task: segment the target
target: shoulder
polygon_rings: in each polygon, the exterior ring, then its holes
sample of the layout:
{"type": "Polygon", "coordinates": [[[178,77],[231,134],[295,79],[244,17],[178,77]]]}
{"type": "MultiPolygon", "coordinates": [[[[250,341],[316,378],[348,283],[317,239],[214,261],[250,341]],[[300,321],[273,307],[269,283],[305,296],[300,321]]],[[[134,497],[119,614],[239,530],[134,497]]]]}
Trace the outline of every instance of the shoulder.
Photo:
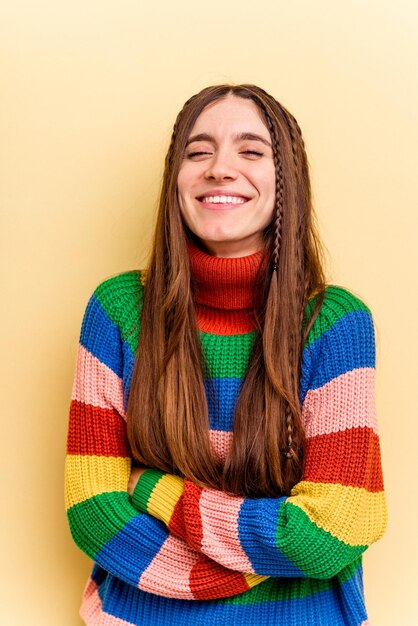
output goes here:
{"type": "MultiPolygon", "coordinates": [[[[323,302],[313,325],[308,336],[307,343],[310,344],[318,340],[324,335],[329,336],[336,334],[356,333],[356,328],[360,333],[362,328],[367,327],[373,327],[372,316],[371,312],[367,304],[357,295],[343,287],[335,285],[328,285],[325,290],[323,302]]],[[[314,295],[310,299],[306,308],[307,319],[313,314],[319,295],[314,295]]]]}
{"type": "Polygon", "coordinates": [[[144,271],[138,270],[133,270],[115,275],[105,279],[96,287],[89,301],[86,311],[86,318],[94,317],[99,324],[100,318],[105,325],[110,325],[118,327],[122,337],[129,335],[138,325],[140,312],[143,300],[144,271]]]}
{"type": "MultiPolygon", "coordinates": [[[[308,390],[318,388],[348,372],[362,368],[375,368],[375,339],[373,322],[369,307],[356,295],[346,289],[339,286],[330,285],[326,288],[322,305],[308,336],[304,347],[301,386],[302,399],[308,390]]],[[[311,314],[319,296],[315,296],[307,303],[311,314]]]]}
{"type": "MultiPolygon", "coordinates": [[[[375,339],[373,319],[369,308],[361,298],[345,288],[329,284],[326,288],[322,305],[306,340],[305,346],[316,362],[334,362],[340,369],[353,369],[359,367],[373,367],[375,362],[375,339]]],[[[317,296],[313,296],[308,305],[313,312],[317,296]]]]}
{"type": "Polygon", "coordinates": [[[99,301],[108,314],[112,315],[116,311],[132,303],[137,303],[142,299],[144,279],[144,272],[139,270],[133,270],[115,275],[104,280],[96,287],[93,294],[99,301]]]}

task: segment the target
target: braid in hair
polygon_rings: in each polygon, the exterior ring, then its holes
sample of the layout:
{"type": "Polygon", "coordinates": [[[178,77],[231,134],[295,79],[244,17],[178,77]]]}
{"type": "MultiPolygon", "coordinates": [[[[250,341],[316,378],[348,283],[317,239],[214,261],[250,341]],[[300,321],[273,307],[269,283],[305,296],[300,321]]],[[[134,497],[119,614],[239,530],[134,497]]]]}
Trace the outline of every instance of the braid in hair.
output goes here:
{"type": "MultiPolygon", "coordinates": [[[[284,181],[281,150],[280,146],[281,144],[276,124],[275,124],[264,106],[263,110],[273,142],[273,157],[276,173],[276,213],[274,223],[273,254],[272,253],[273,267],[273,275],[272,280],[277,280],[277,270],[280,254],[280,249],[282,234],[282,222],[284,206],[284,181]]],[[[285,399],[285,426],[287,444],[283,454],[287,462],[292,459],[297,460],[293,439],[294,419],[292,411],[289,402],[285,399]]],[[[297,176],[297,152],[294,131],[290,132],[294,167],[296,176],[297,176]]],[[[295,360],[294,348],[296,347],[291,339],[289,349],[289,362],[293,364],[295,360]]],[[[276,106],[278,106],[284,115],[288,126],[290,125],[287,119],[286,112],[280,104],[275,101],[276,106]]],[[[293,386],[295,382],[295,368],[291,367],[292,382],[293,386]]]]}
{"type": "MultiPolygon", "coordinates": [[[[291,380],[293,389],[297,389],[302,350],[301,349],[302,329],[305,305],[308,287],[304,269],[304,260],[301,255],[302,243],[303,216],[300,211],[299,203],[296,202],[297,210],[297,228],[296,247],[297,265],[296,288],[296,301],[299,312],[299,329],[289,339],[289,363],[292,364],[291,371],[291,380]]],[[[273,156],[276,169],[277,189],[276,195],[277,207],[274,225],[273,262],[273,273],[277,270],[278,261],[280,252],[281,228],[283,209],[283,175],[280,150],[280,146],[277,128],[264,108],[264,112],[273,141],[273,156]]],[[[273,101],[282,113],[290,136],[296,187],[301,178],[298,157],[297,136],[303,147],[303,142],[300,128],[295,119],[279,102],[273,101]]],[[[294,424],[294,417],[292,409],[288,401],[285,401],[285,428],[287,445],[283,452],[286,462],[293,460],[297,464],[298,458],[293,438],[294,424]]]]}
{"type": "Polygon", "coordinates": [[[282,224],[284,205],[284,181],[282,160],[282,156],[280,146],[280,140],[276,124],[273,121],[266,108],[262,106],[263,111],[268,125],[269,131],[273,139],[273,158],[276,174],[276,212],[274,222],[274,228],[273,251],[272,258],[273,264],[272,268],[274,273],[276,273],[279,261],[282,232],[282,224]]]}
{"type": "MultiPolygon", "coordinates": [[[[298,137],[303,147],[303,142],[300,129],[294,117],[286,110],[285,116],[291,141],[296,187],[297,230],[295,251],[297,260],[296,267],[296,302],[299,312],[299,321],[298,326],[290,344],[289,351],[293,354],[289,354],[289,360],[294,366],[291,370],[292,384],[295,389],[298,389],[299,383],[299,373],[301,364],[302,350],[302,333],[304,313],[307,297],[308,285],[308,281],[305,270],[305,259],[301,253],[304,247],[303,236],[303,230],[304,216],[298,198],[301,179],[300,165],[298,158],[298,137]]],[[[285,452],[285,457],[287,461],[291,460],[298,461],[297,454],[293,441],[293,428],[294,424],[292,412],[288,403],[286,405],[286,416],[287,448],[285,452]]]]}

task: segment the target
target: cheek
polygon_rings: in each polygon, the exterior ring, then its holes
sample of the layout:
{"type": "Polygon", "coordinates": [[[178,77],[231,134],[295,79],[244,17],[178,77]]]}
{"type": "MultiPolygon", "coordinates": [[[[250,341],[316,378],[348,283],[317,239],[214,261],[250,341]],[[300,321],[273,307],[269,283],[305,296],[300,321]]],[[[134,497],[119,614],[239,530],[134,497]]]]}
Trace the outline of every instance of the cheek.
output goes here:
{"type": "Polygon", "coordinates": [[[193,183],[195,177],[186,165],[181,168],[177,178],[177,190],[179,198],[185,198],[190,195],[193,183]]]}
{"type": "Polygon", "coordinates": [[[260,164],[260,168],[255,171],[253,176],[251,179],[251,173],[249,173],[249,178],[254,186],[257,188],[263,200],[271,206],[274,205],[276,193],[276,177],[274,163],[268,163],[260,164]]]}
{"type": "Polygon", "coordinates": [[[187,192],[184,187],[177,185],[177,193],[178,203],[180,211],[181,216],[185,224],[193,231],[193,212],[191,209],[190,203],[187,197],[187,192]]]}
{"type": "Polygon", "coordinates": [[[177,185],[176,187],[177,191],[177,195],[180,205],[181,207],[182,205],[182,199],[184,192],[184,186],[183,181],[181,176],[179,174],[177,181],[177,185]]]}
{"type": "Polygon", "coordinates": [[[258,219],[258,229],[264,230],[271,225],[274,219],[274,208],[272,208],[270,204],[267,208],[267,205],[265,208],[259,216],[258,219]]]}

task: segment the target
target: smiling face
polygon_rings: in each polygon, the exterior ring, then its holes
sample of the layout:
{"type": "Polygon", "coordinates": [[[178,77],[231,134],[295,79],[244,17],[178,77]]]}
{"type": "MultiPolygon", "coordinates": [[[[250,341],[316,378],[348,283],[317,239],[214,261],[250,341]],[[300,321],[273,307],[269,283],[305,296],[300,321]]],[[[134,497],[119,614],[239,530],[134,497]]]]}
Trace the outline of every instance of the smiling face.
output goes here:
{"type": "Polygon", "coordinates": [[[207,106],[198,117],[191,131],[177,180],[177,189],[182,216],[189,229],[198,237],[210,254],[221,257],[236,257],[250,255],[263,247],[263,231],[272,222],[275,203],[275,172],[270,134],[255,103],[250,100],[230,95],[207,106]]]}

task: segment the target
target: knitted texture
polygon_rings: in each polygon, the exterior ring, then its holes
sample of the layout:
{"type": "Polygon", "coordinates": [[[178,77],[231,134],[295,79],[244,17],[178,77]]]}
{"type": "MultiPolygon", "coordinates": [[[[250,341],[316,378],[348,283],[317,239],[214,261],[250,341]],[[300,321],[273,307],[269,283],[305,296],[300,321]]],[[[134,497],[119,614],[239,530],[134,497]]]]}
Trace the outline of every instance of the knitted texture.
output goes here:
{"type": "MultiPolygon", "coordinates": [[[[199,487],[187,480],[151,469],[143,473],[131,499],[127,492],[132,457],[126,435],[126,410],[140,328],[140,315],[143,293],[143,275],[135,270],[109,279],[98,287],[89,301],[83,321],[70,412],[66,469],[66,503],[70,528],[76,544],[96,562],[84,593],[81,614],[87,625],[144,626],[199,624],[250,624],[304,626],[367,626],[363,589],[361,556],[365,549],[382,535],[387,524],[374,400],[374,332],[370,312],[360,300],[341,287],[328,287],[322,308],[303,350],[300,395],[307,445],[304,475],[288,497],[249,499],[199,487]]],[[[249,360],[254,337],[251,301],[261,253],[240,259],[217,259],[192,248],[190,255],[198,322],[208,373],[206,383],[212,448],[223,459],[231,445],[234,409],[249,360]]]]}

